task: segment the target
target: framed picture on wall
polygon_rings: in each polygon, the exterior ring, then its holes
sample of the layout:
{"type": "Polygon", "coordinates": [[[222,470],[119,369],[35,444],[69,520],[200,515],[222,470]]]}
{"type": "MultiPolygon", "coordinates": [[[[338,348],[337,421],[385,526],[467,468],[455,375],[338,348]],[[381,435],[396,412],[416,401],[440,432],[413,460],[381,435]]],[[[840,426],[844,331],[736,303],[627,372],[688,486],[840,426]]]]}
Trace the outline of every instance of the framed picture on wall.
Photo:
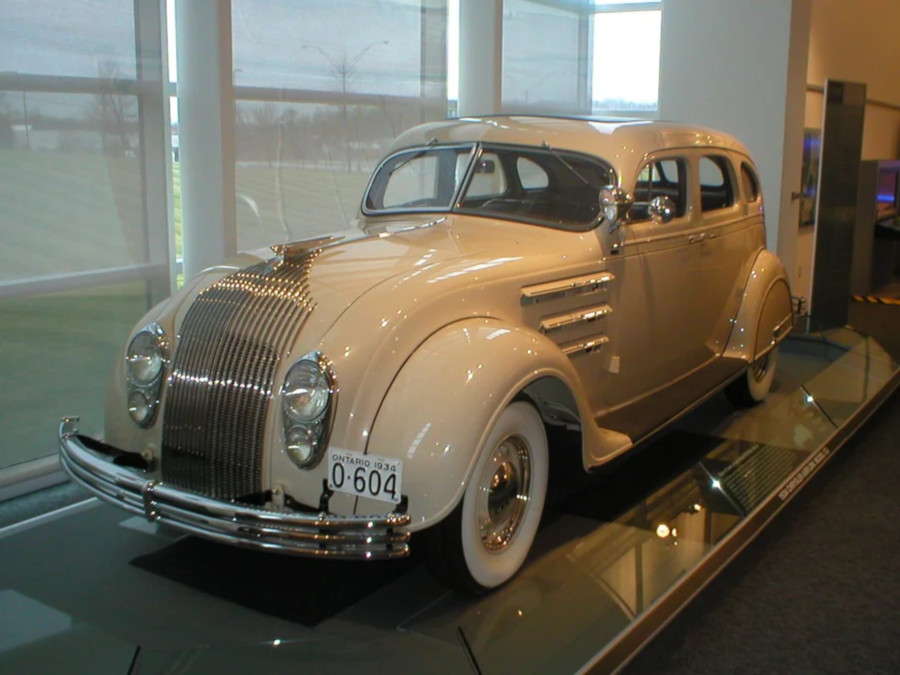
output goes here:
{"type": "Polygon", "coordinates": [[[804,130],[801,193],[799,223],[799,227],[814,226],[816,221],[816,206],[821,144],[821,130],[808,128],[804,130]]]}

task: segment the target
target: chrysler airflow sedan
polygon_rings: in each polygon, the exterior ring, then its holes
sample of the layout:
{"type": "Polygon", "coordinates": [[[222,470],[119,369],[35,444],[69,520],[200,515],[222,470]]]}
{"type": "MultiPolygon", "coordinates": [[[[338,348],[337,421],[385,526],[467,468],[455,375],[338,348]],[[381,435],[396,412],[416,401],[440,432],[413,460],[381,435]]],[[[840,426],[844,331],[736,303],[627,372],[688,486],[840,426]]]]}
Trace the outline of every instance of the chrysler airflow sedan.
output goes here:
{"type": "Polygon", "coordinates": [[[777,346],[793,326],[791,296],[784,268],[765,247],[763,202],[757,170],[745,147],[726,134],[703,128],[661,122],[512,116],[459,119],[417,126],[400,136],[375,171],[362,198],[357,229],[244,254],[200,274],[137,322],[114,369],[103,440],[78,434],[77,418],[65,418],[59,431],[62,462],[71,475],[103,499],[153,521],[220,542],[321,558],[380,559],[407,556],[413,532],[439,580],[473,594],[499,586],[518,573],[531,547],[542,515],[550,464],[558,460],[546,438],[555,425],[578,433],[585,471],[603,465],[647,439],[697,404],[723,389],[736,405],[753,405],[767,396],[775,374],[777,346]]]}

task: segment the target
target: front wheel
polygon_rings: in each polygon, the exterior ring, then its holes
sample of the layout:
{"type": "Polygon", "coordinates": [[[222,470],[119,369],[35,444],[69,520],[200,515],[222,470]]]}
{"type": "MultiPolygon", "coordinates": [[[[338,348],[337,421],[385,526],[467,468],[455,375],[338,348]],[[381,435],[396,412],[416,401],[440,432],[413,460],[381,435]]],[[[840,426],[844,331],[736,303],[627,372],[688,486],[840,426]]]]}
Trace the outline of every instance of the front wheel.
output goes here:
{"type": "Polygon", "coordinates": [[[536,409],[527,402],[517,400],[504,409],[491,430],[477,460],[461,502],[448,518],[434,528],[429,549],[430,565],[435,576],[451,587],[469,593],[482,593],[503,584],[515,575],[523,563],[532,545],[542,514],[548,478],[548,448],[544,425],[536,409]]]}
{"type": "Polygon", "coordinates": [[[731,402],[738,407],[750,407],[761,403],[767,396],[773,383],[778,359],[778,347],[775,347],[751,364],[744,375],[737,379],[726,388],[726,394],[731,402]]]}

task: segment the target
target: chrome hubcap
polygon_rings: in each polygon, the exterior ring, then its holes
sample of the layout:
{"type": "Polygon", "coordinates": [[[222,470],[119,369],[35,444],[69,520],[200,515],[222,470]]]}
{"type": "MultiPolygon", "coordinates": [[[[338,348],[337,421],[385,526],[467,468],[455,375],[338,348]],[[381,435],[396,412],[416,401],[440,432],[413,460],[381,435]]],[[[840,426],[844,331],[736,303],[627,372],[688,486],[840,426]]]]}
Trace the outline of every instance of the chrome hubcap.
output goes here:
{"type": "Polygon", "coordinates": [[[758,382],[764,378],[768,370],[770,356],[772,352],[769,352],[751,365],[753,379],[758,382]]]}
{"type": "Polygon", "coordinates": [[[487,551],[500,552],[508,546],[518,530],[527,507],[531,476],[531,460],[528,444],[519,436],[510,436],[501,441],[493,450],[479,478],[479,491],[476,515],[482,543],[487,551]]]}

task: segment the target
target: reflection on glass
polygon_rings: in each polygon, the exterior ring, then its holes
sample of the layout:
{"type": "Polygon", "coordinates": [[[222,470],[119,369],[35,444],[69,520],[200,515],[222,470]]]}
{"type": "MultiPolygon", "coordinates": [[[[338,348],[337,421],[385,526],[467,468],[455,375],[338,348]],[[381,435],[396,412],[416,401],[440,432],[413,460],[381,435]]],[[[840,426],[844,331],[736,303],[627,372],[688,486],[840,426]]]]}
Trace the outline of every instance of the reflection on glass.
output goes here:
{"type": "Polygon", "coordinates": [[[238,249],[247,249],[306,238],[346,228],[357,215],[362,194],[372,171],[394,137],[396,129],[411,126],[425,111],[404,105],[352,106],[239,101],[236,107],[237,138],[236,143],[237,164],[236,168],[238,249]],[[351,122],[349,126],[342,125],[344,113],[351,122]]]}
{"type": "Polygon", "coordinates": [[[571,3],[574,7],[562,9],[551,7],[549,3],[532,0],[506,0],[503,4],[502,102],[504,109],[520,111],[568,113],[588,112],[586,96],[587,70],[590,48],[582,38],[581,23],[589,19],[578,11],[577,3],[571,3]]]}
{"type": "MultiPolygon", "coordinates": [[[[674,586],[809,457],[808,453],[765,444],[733,440],[716,441],[694,466],[670,478],[666,485],[620,513],[612,522],[603,522],[597,492],[587,491],[568,506],[553,527],[555,537],[566,531],[570,538],[533,561],[524,574],[486,600],[472,604],[447,602],[414,621],[409,629],[449,640],[448,625],[462,630],[484,672],[574,672],[674,586]]],[[[661,442],[660,454],[713,441],[681,432],[675,432],[661,442]]]]}
{"type": "Polygon", "coordinates": [[[393,139],[407,128],[428,120],[443,119],[446,114],[447,6],[442,0],[390,0],[382,4],[359,0],[340,3],[304,3],[300,12],[296,2],[285,0],[233,0],[232,9],[234,76],[238,99],[253,87],[253,100],[236,101],[236,160],[238,249],[247,249],[311,237],[348,227],[358,214],[360,200],[369,176],[393,139]]]}
{"type": "Polygon", "coordinates": [[[377,3],[366,0],[346,0],[342,2],[297,2],[293,0],[232,0],[233,57],[236,85],[412,97],[444,97],[445,68],[446,3],[432,0],[393,0],[377,3]]]}
{"type": "Polygon", "coordinates": [[[143,219],[136,97],[118,94],[112,89],[96,94],[57,94],[7,91],[0,93],[0,212],[0,229],[3,233],[3,245],[0,249],[0,281],[15,281],[89,270],[127,266],[148,261],[143,219]]]}
{"type": "Polygon", "coordinates": [[[0,24],[0,73],[10,72],[53,76],[104,77],[98,68],[114,71],[118,77],[132,79],[136,77],[135,55],[134,0],[82,0],[63,2],[56,0],[3,0],[0,24]]]}

